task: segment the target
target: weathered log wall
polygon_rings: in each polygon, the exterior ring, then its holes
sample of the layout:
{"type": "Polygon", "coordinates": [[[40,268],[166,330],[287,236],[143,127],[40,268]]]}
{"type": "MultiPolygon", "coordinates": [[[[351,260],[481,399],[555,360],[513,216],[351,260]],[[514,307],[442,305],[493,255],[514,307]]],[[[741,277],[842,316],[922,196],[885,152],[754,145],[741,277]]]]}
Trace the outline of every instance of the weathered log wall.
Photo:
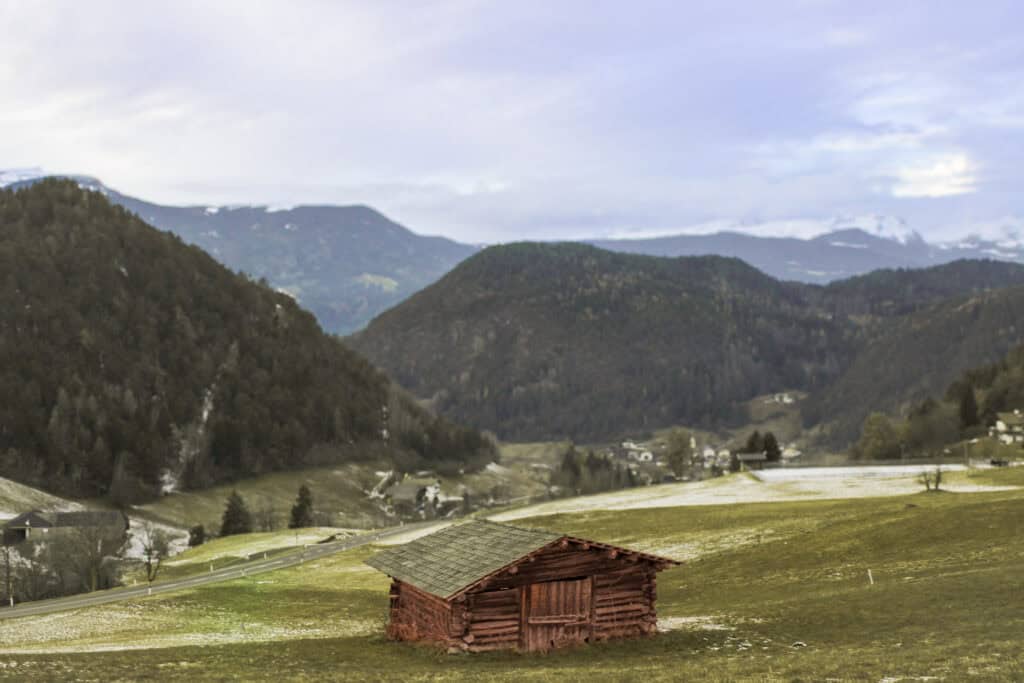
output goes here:
{"type": "Polygon", "coordinates": [[[464,628],[462,633],[455,634],[461,641],[461,648],[478,651],[518,647],[520,640],[520,631],[522,619],[521,608],[521,591],[518,587],[478,592],[467,595],[464,602],[455,606],[456,612],[463,611],[460,615],[464,628]]]}
{"type": "Polygon", "coordinates": [[[585,624],[565,625],[565,632],[575,634],[577,642],[646,635],[656,631],[656,564],[637,555],[612,551],[607,548],[581,543],[568,543],[545,549],[498,573],[465,594],[447,601],[397,580],[392,582],[389,635],[395,639],[433,641],[450,648],[479,651],[533,647],[533,640],[551,642],[549,637],[530,639],[529,600],[523,599],[533,584],[589,578],[589,595],[585,603],[590,611],[585,624]]]}
{"type": "Polygon", "coordinates": [[[656,575],[653,569],[643,566],[635,566],[594,576],[594,597],[593,638],[599,640],[622,637],[631,637],[653,633],[656,629],[655,599],[656,595],[656,575]]]}
{"type": "Polygon", "coordinates": [[[388,628],[388,635],[397,640],[417,641],[424,640],[448,644],[453,626],[451,604],[442,599],[420,590],[409,584],[394,580],[390,592],[390,618],[388,628]]]}
{"type": "Polygon", "coordinates": [[[526,618],[523,593],[532,584],[593,576],[589,639],[603,639],[637,636],[652,633],[656,630],[656,568],[650,563],[636,557],[610,553],[606,548],[571,545],[550,548],[489,579],[482,587],[466,595],[465,602],[455,604],[455,613],[459,614],[461,604],[465,627],[461,634],[453,633],[457,645],[471,651],[521,647],[528,644],[523,631],[526,618]]]}

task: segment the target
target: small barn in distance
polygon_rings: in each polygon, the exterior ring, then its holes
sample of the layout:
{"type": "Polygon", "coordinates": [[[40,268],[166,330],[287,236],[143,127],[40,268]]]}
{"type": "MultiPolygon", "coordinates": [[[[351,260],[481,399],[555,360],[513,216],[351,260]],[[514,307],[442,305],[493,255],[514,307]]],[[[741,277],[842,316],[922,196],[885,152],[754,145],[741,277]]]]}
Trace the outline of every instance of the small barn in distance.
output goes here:
{"type": "Polygon", "coordinates": [[[656,628],[656,572],[678,562],[670,559],[556,533],[521,528],[485,521],[474,521],[450,527],[368,558],[367,564],[391,576],[389,636],[397,640],[430,641],[454,650],[478,651],[508,648],[535,651],[592,641],[652,634],[656,628]]]}
{"type": "Polygon", "coordinates": [[[93,510],[71,511],[50,511],[32,510],[7,521],[3,526],[3,540],[5,544],[12,545],[27,540],[45,540],[51,537],[55,538],[74,530],[88,528],[102,528],[114,533],[126,533],[129,527],[129,521],[126,515],[119,511],[93,510]]]}

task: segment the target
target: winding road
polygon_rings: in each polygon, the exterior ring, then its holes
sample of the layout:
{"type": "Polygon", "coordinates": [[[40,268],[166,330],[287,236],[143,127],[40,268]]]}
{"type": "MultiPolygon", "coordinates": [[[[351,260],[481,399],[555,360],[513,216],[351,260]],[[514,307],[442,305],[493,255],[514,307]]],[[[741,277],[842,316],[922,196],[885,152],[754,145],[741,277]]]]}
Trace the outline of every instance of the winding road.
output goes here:
{"type": "Polygon", "coordinates": [[[30,616],[38,616],[75,609],[140,598],[264,573],[297,565],[411,531],[438,522],[422,522],[396,527],[392,527],[342,540],[307,546],[300,551],[270,558],[249,561],[211,572],[180,579],[154,583],[152,587],[144,586],[123,587],[49,600],[23,603],[12,608],[0,609],[0,620],[30,616]]]}

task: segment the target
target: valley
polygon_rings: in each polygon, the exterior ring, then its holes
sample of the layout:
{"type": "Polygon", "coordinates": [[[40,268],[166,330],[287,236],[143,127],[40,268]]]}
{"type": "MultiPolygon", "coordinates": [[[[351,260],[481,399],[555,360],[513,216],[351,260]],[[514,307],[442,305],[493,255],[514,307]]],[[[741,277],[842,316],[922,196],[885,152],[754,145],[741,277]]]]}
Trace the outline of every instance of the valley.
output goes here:
{"type": "Polygon", "coordinates": [[[1024,215],[1018,152],[1024,147],[1024,5],[1007,0],[978,3],[694,2],[277,2],[149,3],[0,1],[0,683],[270,682],[489,683],[1022,683],[1024,675],[1024,215]]]}

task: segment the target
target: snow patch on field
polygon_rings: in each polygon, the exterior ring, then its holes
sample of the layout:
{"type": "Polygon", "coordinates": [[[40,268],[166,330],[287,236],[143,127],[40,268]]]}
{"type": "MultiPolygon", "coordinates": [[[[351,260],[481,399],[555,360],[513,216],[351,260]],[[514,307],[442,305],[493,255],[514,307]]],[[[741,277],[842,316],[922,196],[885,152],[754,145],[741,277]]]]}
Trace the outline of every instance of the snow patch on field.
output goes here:
{"type": "Polygon", "coordinates": [[[129,521],[130,526],[128,543],[125,549],[125,557],[133,559],[143,559],[145,555],[144,545],[145,533],[144,528],[148,523],[156,531],[161,531],[166,534],[169,540],[169,555],[173,556],[179,554],[188,548],[188,533],[181,529],[164,524],[149,522],[130,516],[129,521]]]}
{"type": "MultiPolygon", "coordinates": [[[[906,495],[921,492],[923,487],[916,478],[923,468],[918,466],[900,467],[798,468],[761,471],[754,476],[743,474],[700,482],[672,484],[630,489],[589,496],[552,501],[490,515],[490,520],[502,522],[537,516],[593,511],[769,502],[880,497],[906,495]]],[[[1018,487],[981,485],[962,482],[943,483],[943,489],[952,492],[977,492],[1011,490],[1018,487]]],[[[943,466],[944,472],[962,470],[963,466],[943,466]]]]}
{"type": "Polygon", "coordinates": [[[659,618],[657,626],[659,631],[664,632],[679,630],[729,631],[735,630],[735,627],[721,623],[723,619],[721,615],[704,615],[702,616],[675,617],[659,618]]]}
{"type": "Polygon", "coordinates": [[[129,604],[103,607],[0,623],[0,654],[104,652],[176,647],[192,645],[207,645],[369,635],[380,627],[374,619],[340,619],[325,623],[306,620],[289,622],[239,621],[238,616],[216,609],[207,609],[197,603],[174,605],[167,603],[129,604]],[[176,633],[177,628],[190,628],[188,632],[176,633]],[[165,622],[167,627],[156,628],[165,622]]]}
{"type": "Polygon", "coordinates": [[[404,533],[392,535],[375,542],[376,545],[392,546],[393,545],[402,545],[450,526],[453,522],[440,522],[436,524],[416,528],[404,533]]]}
{"type": "Polygon", "coordinates": [[[81,504],[66,500],[4,478],[0,477],[0,519],[10,519],[28,510],[37,509],[68,511],[85,509],[81,504]]]}

